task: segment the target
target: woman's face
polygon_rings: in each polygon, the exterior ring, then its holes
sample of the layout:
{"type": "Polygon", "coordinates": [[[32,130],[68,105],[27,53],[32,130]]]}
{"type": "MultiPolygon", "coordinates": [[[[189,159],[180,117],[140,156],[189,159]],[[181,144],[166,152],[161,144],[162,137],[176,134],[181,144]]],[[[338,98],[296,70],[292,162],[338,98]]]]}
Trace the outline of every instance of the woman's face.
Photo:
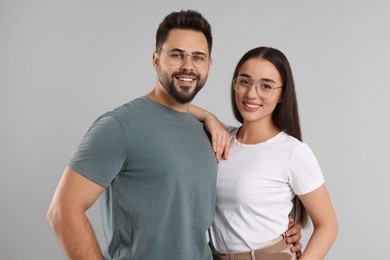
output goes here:
{"type": "Polygon", "coordinates": [[[281,102],[282,92],[282,82],[281,77],[278,71],[272,63],[264,59],[258,58],[251,58],[242,65],[239,71],[238,75],[240,82],[236,81],[236,89],[238,84],[241,84],[239,93],[235,92],[235,99],[237,107],[244,120],[244,124],[251,122],[260,122],[272,123],[272,114],[277,104],[281,102]],[[271,90],[272,95],[266,94],[265,93],[271,90]]]}

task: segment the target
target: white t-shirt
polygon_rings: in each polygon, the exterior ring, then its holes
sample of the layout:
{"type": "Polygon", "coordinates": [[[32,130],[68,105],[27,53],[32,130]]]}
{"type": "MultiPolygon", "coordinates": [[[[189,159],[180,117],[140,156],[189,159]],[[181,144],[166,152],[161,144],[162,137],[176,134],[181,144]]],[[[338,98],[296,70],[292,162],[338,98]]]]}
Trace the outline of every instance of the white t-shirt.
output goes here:
{"type": "Polygon", "coordinates": [[[308,145],[285,133],[281,132],[274,137],[262,143],[250,145],[239,143],[236,138],[237,128],[232,131],[230,156],[228,160],[219,163],[217,182],[216,214],[214,222],[210,230],[213,243],[217,250],[221,252],[243,252],[263,247],[286,231],[288,226],[288,217],[293,205],[292,200],[295,194],[302,195],[310,192],[320,187],[324,182],[322,172],[316,158],[308,145]]]}

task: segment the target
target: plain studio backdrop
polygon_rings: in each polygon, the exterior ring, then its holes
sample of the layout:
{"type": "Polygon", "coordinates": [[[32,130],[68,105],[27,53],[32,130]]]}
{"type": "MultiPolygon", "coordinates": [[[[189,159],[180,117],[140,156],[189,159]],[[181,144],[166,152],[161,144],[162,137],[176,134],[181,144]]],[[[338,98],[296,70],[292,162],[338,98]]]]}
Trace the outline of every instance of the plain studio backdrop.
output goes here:
{"type": "MultiPolygon", "coordinates": [[[[169,12],[184,9],[199,10],[211,22],[214,38],[213,63],[207,84],[193,102],[215,113],[227,125],[237,125],[230,108],[229,88],[233,70],[238,60],[247,50],[259,46],[272,46],[283,51],[291,63],[296,83],[304,141],[310,145],[320,162],[339,220],[340,228],[338,238],[326,259],[388,259],[389,209],[389,115],[390,5],[388,1],[286,1],[109,1],[38,1],[0,0],[0,158],[1,162],[0,215],[0,259],[66,259],[47,222],[46,215],[53,193],[65,166],[91,123],[101,114],[148,92],[155,86],[155,75],[151,62],[157,26],[169,12]]],[[[97,204],[88,212],[100,242],[104,246],[97,204]]],[[[311,228],[303,232],[302,242],[306,244],[311,228]]]]}

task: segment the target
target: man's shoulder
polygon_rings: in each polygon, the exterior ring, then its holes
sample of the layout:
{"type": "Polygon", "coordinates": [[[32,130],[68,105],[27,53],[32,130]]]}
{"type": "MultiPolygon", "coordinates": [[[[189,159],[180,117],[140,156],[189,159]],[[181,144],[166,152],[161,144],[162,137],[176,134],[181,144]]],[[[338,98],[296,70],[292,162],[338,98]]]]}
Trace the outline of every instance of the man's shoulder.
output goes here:
{"type": "Polygon", "coordinates": [[[129,117],[130,115],[135,114],[143,112],[141,111],[148,108],[147,99],[147,98],[143,96],[138,98],[137,98],[119,106],[106,114],[116,117],[120,119],[129,117]]]}

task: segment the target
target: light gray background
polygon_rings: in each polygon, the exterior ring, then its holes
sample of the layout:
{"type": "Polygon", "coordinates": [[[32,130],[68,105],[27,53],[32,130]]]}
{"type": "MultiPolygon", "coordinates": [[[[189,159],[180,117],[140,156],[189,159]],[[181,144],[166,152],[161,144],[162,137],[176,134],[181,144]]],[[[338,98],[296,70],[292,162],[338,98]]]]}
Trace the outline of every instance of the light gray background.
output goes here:
{"type": "MultiPolygon", "coordinates": [[[[207,84],[194,103],[211,110],[227,124],[236,125],[230,107],[228,90],[234,66],[243,53],[251,48],[263,45],[276,47],[283,51],[290,60],[296,81],[304,139],[312,148],[320,161],[339,219],[340,229],[338,238],[327,259],[388,259],[389,209],[389,165],[388,161],[389,125],[390,11],[389,3],[385,1],[290,1],[110,1],[38,1],[0,0],[0,142],[1,177],[0,200],[0,259],[65,259],[47,223],[46,214],[55,187],[66,164],[91,122],[101,114],[150,91],[155,84],[155,74],[152,65],[155,32],[160,21],[171,11],[191,8],[201,11],[212,25],[214,36],[213,65],[207,84]]],[[[89,213],[100,241],[103,243],[98,208],[94,206],[89,213]]],[[[304,232],[303,242],[307,241],[309,230],[304,232]]]]}

